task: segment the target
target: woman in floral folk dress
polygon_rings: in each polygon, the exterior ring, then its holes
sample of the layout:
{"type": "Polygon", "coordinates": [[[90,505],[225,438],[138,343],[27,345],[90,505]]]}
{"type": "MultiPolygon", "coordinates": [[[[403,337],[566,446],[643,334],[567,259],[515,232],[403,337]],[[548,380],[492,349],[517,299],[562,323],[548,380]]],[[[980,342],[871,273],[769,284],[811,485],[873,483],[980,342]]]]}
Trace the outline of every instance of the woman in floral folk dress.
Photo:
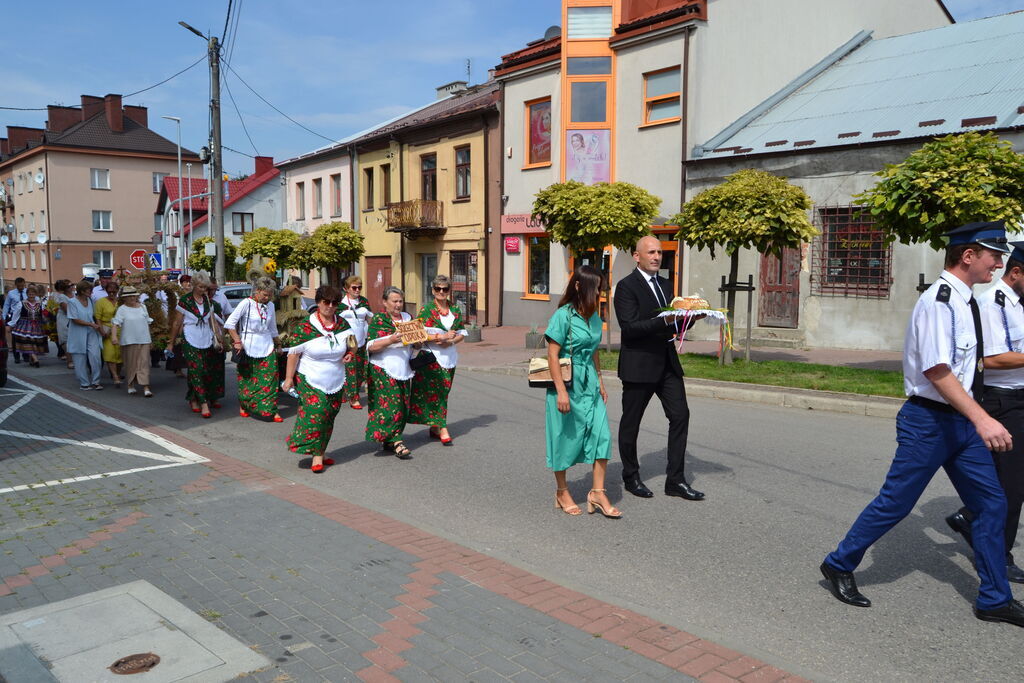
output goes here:
{"type": "Polygon", "coordinates": [[[244,352],[244,358],[237,366],[239,407],[240,417],[253,417],[266,421],[283,422],[277,408],[278,390],[278,371],[277,352],[280,346],[273,300],[276,288],[275,281],[265,275],[254,280],[252,296],[237,305],[228,318],[225,327],[232,339],[234,349],[244,352]]]}
{"type": "Polygon", "coordinates": [[[430,436],[440,439],[443,445],[451,445],[452,439],[447,428],[447,413],[448,401],[457,363],[457,351],[455,347],[467,334],[460,309],[449,302],[451,283],[446,275],[437,275],[432,282],[433,301],[422,308],[417,317],[423,321],[430,341],[423,345],[435,355],[437,361],[417,370],[412,382],[409,423],[430,425],[430,436]]]}
{"type": "Polygon", "coordinates": [[[410,382],[414,374],[409,364],[412,348],[404,345],[394,323],[411,321],[411,316],[403,311],[405,294],[398,287],[385,288],[383,295],[384,311],[373,316],[369,323],[367,349],[369,359],[367,389],[369,410],[365,440],[380,442],[386,450],[393,451],[399,459],[411,459],[411,451],[402,442],[402,435],[409,416],[410,382]]]}
{"type": "Polygon", "coordinates": [[[347,323],[336,314],[341,294],[335,287],[321,286],[315,293],[316,309],[307,319],[298,323],[290,334],[286,375],[281,388],[288,392],[293,386],[300,397],[295,424],[287,442],[291,452],[312,456],[311,471],[318,474],[335,462],[332,458],[325,458],[324,454],[333,432],[335,419],[343,403],[343,390],[346,380],[345,363],[351,360],[354,337],[347,323]]]}
{"type": "Polygon", "coordinates": [[[344,399],[350,403],[352,409],[358,410],[363,409],[358,396],[360,387],[366,380],[367,353],[365,349],[368,321],[372,314],[368,300],[361,293],[363,287],[361,277],[351,276],[344,281],[344,294],[338,312],[346,321],[354,333],[358,346],[346,368],[347,376],[344,392],[344,399]]]}
{"type": "Polygon", "coordinates": [[[44,307],[38,297],[39,291],[37,285],[29,285],[25,290],[25,296],[23,301],[16,302],[11,313],[10,327],[14,351],[19,353],[28,358],[29,365],[33,367],[39,367],[38,356],[46,355],[48,348],[48,336],[44,330],[44,324],[43,315],[44,307]]]}
{"type": "Polygon", "coordinates": [[[203,272],[197,272],[192,278],[192,290],[179,299],[175,320],[170,337],[171,344],[177,344],[180,334],[184,333],[184,341],[181,346],[188,370],[186,399],[194,412],[201,413],[205,419],[211,416],[210,409],[221,407],[217,400],[224,396],[224,377],[225,369],[221,327],[223,323],[220,305],[210,299],[207,293],[211,284],[209,276],[203,272]]]}

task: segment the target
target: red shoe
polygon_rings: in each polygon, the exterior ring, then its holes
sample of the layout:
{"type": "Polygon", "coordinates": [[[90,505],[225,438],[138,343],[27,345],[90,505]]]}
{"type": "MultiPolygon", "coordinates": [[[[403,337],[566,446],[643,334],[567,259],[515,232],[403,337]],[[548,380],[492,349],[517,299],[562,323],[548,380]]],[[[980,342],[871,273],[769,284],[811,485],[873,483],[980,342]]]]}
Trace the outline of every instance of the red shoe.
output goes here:
{"type": "Polygon", "coordinates": [[[200,411],[200,407],[196,406],[192,406],[190,403],[190,407],[193,413],[199,413],[200,411]]]}
{"type": "Polygon", "coordinates": [[[273,418],[273,422],[279,423],[283,422],[283,418],[279,415],[275,415],[273,418]]]}
{"type": "Polygon", "coordinates": [[[318,474],[323,472],[325,468],[325,464],[320,464],[316,465],[312,465],[311,467],[311,471],[318,474]]]}
{"type": "Polygon", "coordinates": [[[212,417],[212,413],[208,411],[206,412],[202,412],[201,415],[204,419],[207,419],[212,417]]]}
{"type": "Polygon", "coordinates": [[[362,410],[363,406],[358,401],[350,403],[350,407],[354,410],[362,410]]]}
{"type": "Polygon", "coordinates": [[[439,437],[440,440],[443,445],[448,446],[446,445],[451,445],[453,441],[453,440],[450,436],[448,437],[439,437]]]}
{"type": "Polygon", "coordinates": [[[242,409],[239,410],[240,417],[246,418],[250,416],[249,413],[242,409]]]}
{"type": "Polygon", "coordinates": [[[335,460],[332,458],[324,458],[323,463],[327,466],[332,466],[335,464],[335,460]]]}
{"type": "Polygon", "coordinates": [[[291,452],[296,453],[297,453],[298,446],[291,446],[290,448],[291,452]]]}

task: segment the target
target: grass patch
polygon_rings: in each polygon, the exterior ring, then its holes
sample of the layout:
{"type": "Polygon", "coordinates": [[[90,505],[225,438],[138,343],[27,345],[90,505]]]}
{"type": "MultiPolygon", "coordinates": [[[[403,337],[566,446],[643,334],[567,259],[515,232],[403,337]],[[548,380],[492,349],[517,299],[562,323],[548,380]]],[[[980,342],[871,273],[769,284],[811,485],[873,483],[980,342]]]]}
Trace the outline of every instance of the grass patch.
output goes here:
{"type": "MultiPolygon", "coordinates": [[[[746,361],[738,359],[728,366],[719,366],[717,357],[689,353],[680,355],[680,359],[687,377],[777,386],[890,397],[904,397],[902,372],[876,370],[786,361],[746,361]]],[[[618,362],[618,351],[601,351],[602,370],[615,370],[618,362]]]]}

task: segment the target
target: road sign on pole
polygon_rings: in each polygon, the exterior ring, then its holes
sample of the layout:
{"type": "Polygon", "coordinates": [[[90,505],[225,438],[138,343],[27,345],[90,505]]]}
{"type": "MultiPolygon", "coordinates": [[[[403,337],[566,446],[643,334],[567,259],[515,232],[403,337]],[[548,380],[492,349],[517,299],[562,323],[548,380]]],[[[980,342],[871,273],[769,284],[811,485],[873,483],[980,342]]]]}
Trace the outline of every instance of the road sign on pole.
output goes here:
{"type": "Polygon", "coordinates": [[[158,252],[148,253],[149,265],[149,270],[162,270],[162,254],[158,252]]]}
{"type": "Polygon", "coordinates": [[[132,267],[138,270],[145,270],[147,263],[147,252],[143,249],[135,249],[130,255],[129,261],[132,267]]]}

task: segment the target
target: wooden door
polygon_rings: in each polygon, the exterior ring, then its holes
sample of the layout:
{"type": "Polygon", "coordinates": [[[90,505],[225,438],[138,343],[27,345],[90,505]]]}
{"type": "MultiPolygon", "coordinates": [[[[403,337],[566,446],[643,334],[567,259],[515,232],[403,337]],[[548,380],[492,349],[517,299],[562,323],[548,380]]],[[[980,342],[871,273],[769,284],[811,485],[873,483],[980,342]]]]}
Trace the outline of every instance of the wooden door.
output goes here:
{"type": "Polygon", "coordinates": [[[801,254],[800,250],[786,248],[780,257],[769,255],[762,255],[760,262],[758,312],[758,326],[797,329],[798,323],[800,296],[800,278],[801,254]]]}
{"type": "Polygon", "coordinates": [[[364,293],[370,304],[371,311],[376,312],[381,311],[383,306],[382,299],[383,291],[392,284],[391,279],[391,256],[371,256],[366,258],[366,273],[364,277],[364,293]]]}

